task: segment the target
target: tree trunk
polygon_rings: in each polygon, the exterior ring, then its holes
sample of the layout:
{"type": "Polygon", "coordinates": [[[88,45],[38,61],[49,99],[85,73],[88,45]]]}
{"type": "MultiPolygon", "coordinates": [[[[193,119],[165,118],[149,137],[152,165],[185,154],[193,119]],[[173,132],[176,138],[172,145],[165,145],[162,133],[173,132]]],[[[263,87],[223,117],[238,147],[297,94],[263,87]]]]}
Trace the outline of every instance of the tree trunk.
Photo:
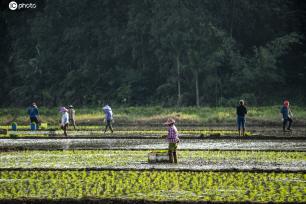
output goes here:
{"type": "Polygon", "coordinates": [[[234,4],[234,0],[232,0],[231,4],[232,2],[232,6],[231,16],[230,29],[230,33],[231,39],[233,36],[232,37],[233,32],[233,28],[234,14],[234,8],[235,10],[234,4]]]}
{"type": "Polygon", "coordinates": [[[199,95],[199,86],[198,82],[199,84],[198,79],[198,70],[196,70],[194,71],[195,75],[195,82],[196,96],[196,104],[198,108],[200,106],[199,95]]]}
{"type": "Polygon", "coordinates": [[[180,106],[181,104],[181,88],[180,73],[180,67],[179,54],[176,55],[177,72],[177,81],[178,93],[178,97],[177,106],[180,106]]]}

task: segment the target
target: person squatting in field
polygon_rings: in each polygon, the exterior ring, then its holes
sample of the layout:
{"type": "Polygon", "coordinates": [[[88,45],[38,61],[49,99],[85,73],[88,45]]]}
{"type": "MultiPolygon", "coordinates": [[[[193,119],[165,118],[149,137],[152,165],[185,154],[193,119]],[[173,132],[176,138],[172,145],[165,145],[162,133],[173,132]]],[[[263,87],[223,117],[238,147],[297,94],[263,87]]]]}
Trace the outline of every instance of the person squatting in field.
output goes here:
{"type": "Polygon", "coordinates": [[[75,109],[74,111],[73,105],[69,105],[68,110],[69,120],[69,124],[72,124],[74,128],[75,131],[76,129],[75,114],[75,109]]]}
{"type": "Polygon", "coordinates": [[[245,115],[247,114],[247,110],[244,104],[244,100],[240,100],[239,103],[239,107],[238,105],[236,109],[237,119],[237,123],[239,135],[240,137],[241,135],[244,136],[245,134],[245,124],[246,120],[245,119],[245,115]],[[241,127],[242,129],[242,135],[241,132],[241,127]]]}
{"type": "Polygon", "coordinates": [[[30,122],[33,123],[37,124],[36,125],[36,128],[39,129],[39,127],[40,121],[39,123],[38,117],[39,113],[38,108],[35,102],[33,102],[31,106],[28,109],[28,113],[30,118],[30,122]]]}
{"type": "Polygon", "coordinates": [[[287,128],[288,131],[291,131],[291,127],[293,120],[292,121],[293,113],[292,114],[291,109],[289,107],[289,101],[287,100],[285,100],[283,104],[283,106],[280,111],[281,115],[282,113],[283,127],[283,131],[286,131],[286,126],[289,121],[289,124],[287,128]]]}
{"type": "Polygon", "coordinates": [[[168,131],[167,140],[169,144],[168,148],[169,160],[170,163],[177,163],[177,154],[176,152],[178,144],[180,141],[178,136],[178,132],[176,126],[173,124],[175,124],[175,120],[171,118],[169,118],[164,124],[168,126],[168,131]]]}
{"type": "Polygon", "coordinates": [[[60,110],[61,115],[62,113],[61,120],[61,128],[64,132],[64,135],[67,136],[67,130],[69,123],[69,118],[68,109],[64,108],[66,107],[61,107],[60,110]]]}
{"type": "Polygon", "coordinates": [[[113,133],[113,129],[111,123],[113,119],[113,115],[111,107],[108,104],[104,106],[103,109],[103,110],[105,114],[106,127],[105,128],[104,133],[106,133],[108,127],[111,131],[111,133],[113,133]]]}

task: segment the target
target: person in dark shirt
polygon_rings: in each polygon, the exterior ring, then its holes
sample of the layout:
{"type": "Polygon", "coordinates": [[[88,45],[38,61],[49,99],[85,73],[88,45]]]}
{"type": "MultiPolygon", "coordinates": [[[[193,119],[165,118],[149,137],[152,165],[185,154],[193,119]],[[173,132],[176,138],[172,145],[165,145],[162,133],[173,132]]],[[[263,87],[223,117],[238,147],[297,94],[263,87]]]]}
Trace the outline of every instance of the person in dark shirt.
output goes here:
{"type": "Polygon", "coordinates": [[[238,128],[239,136],[241,136],[241,127],[242,129],[242,136],[246,135],[245,134],[245,115],[247,114],[247,110],[244,104],[244,101],[242,100],[239,101],[239,107],[238,105],[236,109],[237,119],[237,124],[238,128]]]}
{"type": "Polygon", "coordinates": [[[33,123],[35,123],[38,130],[39,128],[40,123],[38,119],[39,112],[37,106],[35,102],[33,102],[31,106],[28,109],[28,113],[30,118],[30,122],[33,123]]]}
{"type": "Polygon", "coordinates": [[[287,128],[288,131],[291,131],[291,127],[293,120],[292,121],[293,114],[290,109],[289,106],[289,101],[287,100],[285,100],[283,104],[283,106],[280,111],[281,115],[282,113],[283,123],[283,130],[285,133],[286,129],[287,122],[289,122],[289,124],[287,128]]]}

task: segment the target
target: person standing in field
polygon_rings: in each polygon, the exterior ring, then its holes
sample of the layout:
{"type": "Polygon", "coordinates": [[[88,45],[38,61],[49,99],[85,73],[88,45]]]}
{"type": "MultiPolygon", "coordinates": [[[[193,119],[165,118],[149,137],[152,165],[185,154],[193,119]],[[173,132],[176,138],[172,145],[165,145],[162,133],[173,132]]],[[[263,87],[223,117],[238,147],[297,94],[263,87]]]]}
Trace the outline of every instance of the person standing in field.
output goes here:
{"type": "Polygon", "coordinates": [[[61,128],[64,132],[64,134],[67,138],[67,130],[69,123],[69,118],[68,109],[64,108],[66,107],[61,107],[60,110],[61,115],[62,113],[61,120],[61,128]]]}
{"type": "Polygon", "coordinates": [[[108,127],[111,131],[111,133],[113,133],[113,129],[111,123],[113,119],[113,115],[111,107],[109,105],[105,105],[103,108],[103,110],[105,114],[106,127],[105,128],[104,133],[106,133],[108,127]]]}
{"type": "Polygon", "coordinates": [[[244,104],[244,100],[240,100],[239,103],[239,104],[236,109],[237,119],[237,123],[239,135],[240,137],[241,135],[244,136],[245,134],[245,116],[247,113],[247,109],[244,104]],[[242,128],[242,132],[241,134],[241,130],[242,128]]]}
{"type": "Polygon", "coordinates": [[[178,136],[178,132],[176,126],[173,124],[175,124],[175,120],[171,118],[170,118],[164,123],[168,128],[168,132],[167,139],[169,146],[168,145],[169,162],[172,163],[177,163],[177,155],[176,151],[178,146],[178,144],[180,141],[178,136]]]}
{"type": "Polygon", "coordinates": [[[289,124],[287,128],[288,131],[291,131],[291,127],[293,120],[292,121],[293,113],[292,114],[291,109],[289,107],[289,101],[287,100],[285,100],[283,104],[283,106],[280,111],[281,115],[282,113],[283,126],[283,130],[285,133],[286,129],[287,122],[289,122],[289,124]]]}
{"type": "Polygon", "coordinates": [[[73,105],[69,105],[68,110],[69,120],[69,124],[72,124],[74,128],[75,131],[76,129],[75,115],[75,111],[73,105]]]}
{"type": "Polygon", "coordinates": [[[39,113],[38,108],[35,102],[33,102],[31,106],[28,109],[28,113],[30,118],[30,122],[33,123],[35,123],[38,130],[39,128],[39,122],[38,117],[39,113]]]}

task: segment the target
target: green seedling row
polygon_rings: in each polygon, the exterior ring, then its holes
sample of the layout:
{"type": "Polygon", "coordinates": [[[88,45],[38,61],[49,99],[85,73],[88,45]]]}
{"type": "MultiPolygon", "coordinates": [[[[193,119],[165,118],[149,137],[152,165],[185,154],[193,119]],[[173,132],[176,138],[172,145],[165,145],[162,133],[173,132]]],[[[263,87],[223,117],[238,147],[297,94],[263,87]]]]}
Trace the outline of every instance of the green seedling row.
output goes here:
{"type": "MultiPolygon", "coordinates": [[[[105,168],[110,167],[122,167],[130,165],[145,164],[148,160],[148,154],[150,150],[145,151],[115,150],[67,150],[63,151],[26,151],[4,152],[0,152],[0,168],[80,168],[90,168],[101,167],[105,168]]],[[[267,166],[273,166],[277,165],[302,167],[306,165],[306,152],[286,152],[264,151],[178,151],[178,156],[180,164],[206,165],[211,164],[216,164],[220,165],[233,164],[240,165],[257,164],[267,166]]]]}
{"type": "Polygon", "coordinates": [[[163,201],[167,200],[178,201],[220,201],[233,202],[237,201],[242,202],[250,201],[255,202],[306,202],[306,174],[300,173],[261,173],[239,172],[186,172],[164,171],[48,171],[44,172],[38,171],[2,171],[0,174],[0,199],[37,198],[47,198],[51,199],[70,198],[80,199],[85,197],[100,198],[144,199],[146,200],[163,201]]]}

